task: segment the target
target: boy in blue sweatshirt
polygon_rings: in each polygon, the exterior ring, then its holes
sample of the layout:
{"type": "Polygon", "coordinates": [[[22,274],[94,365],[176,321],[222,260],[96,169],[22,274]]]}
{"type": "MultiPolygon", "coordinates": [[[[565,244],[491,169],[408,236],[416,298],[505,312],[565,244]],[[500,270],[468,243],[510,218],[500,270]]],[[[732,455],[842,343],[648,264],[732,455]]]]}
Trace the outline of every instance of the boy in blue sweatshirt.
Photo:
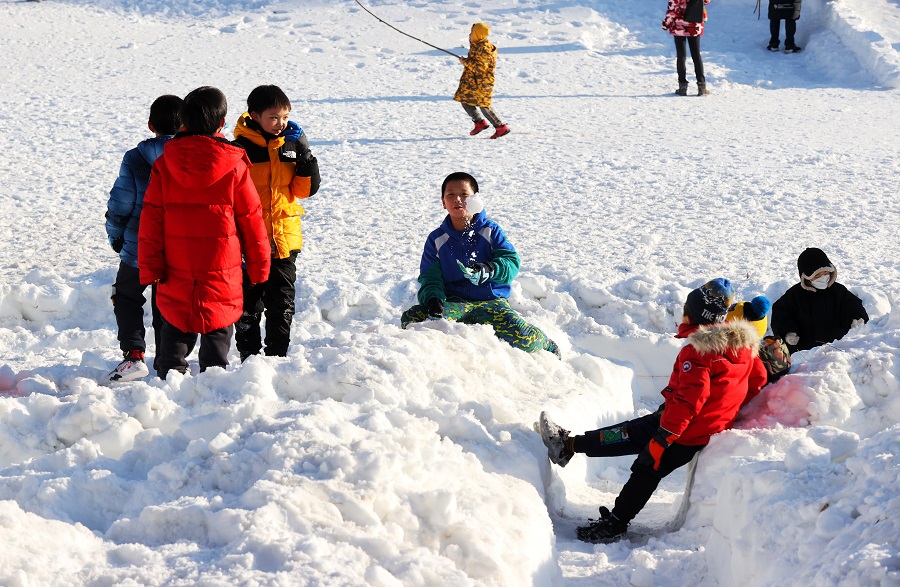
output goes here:
{"type": "MultiPolygon", "coordinates": [[[[105,377],[106,382],[129,381],[147,376],[149,371],[144,361],[146,347],[143,317],[146,286],[140,285],[137,254],[139,221],[145,192],[149,183],[153,163],[162,154],[164,145],[181,128],[180,113],[182,98],[172,95],[162,95],[151,104],[148,128],[156,136],[142,141],[124,155],[119,174],[110,193],[106,215],[106,229],[110,245],[121,258],[111,297],[117,324],[120,347],[125,356],[122,362],[105,377]]],[[[152,323],[158,349],[160,326],[160,315],[155,302],[156,286],[151,289],[151,303],[152,323]]]]}
{"type": "Polygon", "coordinates": [[[448,213],[441,226],[428,235],[420,265],[418,304],[403,313],[400,324],[404,329],[410,323],[445,318],[469,324],[490,324],[498,337],[515,347],[529,352],[547,350],[559,356],[558,347],[541,329],[523,320],[509,305],[510,285],[518,272],[520,264],[519,256],[499,225],[487,217],[483,211],[472,209],[470,200],[479,189],[476,180],[468,173],[456,172],[447,176],[442,185],[442,204],[448,213]]]}

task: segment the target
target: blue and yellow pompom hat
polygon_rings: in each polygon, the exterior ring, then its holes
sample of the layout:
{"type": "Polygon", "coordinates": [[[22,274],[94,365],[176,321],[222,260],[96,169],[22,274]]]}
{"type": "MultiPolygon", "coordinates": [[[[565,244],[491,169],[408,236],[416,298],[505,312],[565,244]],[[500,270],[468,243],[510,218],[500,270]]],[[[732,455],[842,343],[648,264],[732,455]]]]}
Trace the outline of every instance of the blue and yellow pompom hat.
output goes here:
{"type": "Polygon", "coordinates": [[[717,278],[709,281],[698,288],[691,291],[688,295],[684,308],[685,313],[690,317],[693,323],[702,325],[719,323],[724,321],[734,298],[734,291],[730,280],[723,278],[717,278]]]}
{"type": "Polygon", "coordinates": [[[768,321],[767,316],[771,308],[771,303],[765,296],[759,295],[748,301],[740,302],[733,305],[727,314],[726,321],[743,319],[751,323],[756,329],[760,337],[764,337],[768,327],[768,321]]]}

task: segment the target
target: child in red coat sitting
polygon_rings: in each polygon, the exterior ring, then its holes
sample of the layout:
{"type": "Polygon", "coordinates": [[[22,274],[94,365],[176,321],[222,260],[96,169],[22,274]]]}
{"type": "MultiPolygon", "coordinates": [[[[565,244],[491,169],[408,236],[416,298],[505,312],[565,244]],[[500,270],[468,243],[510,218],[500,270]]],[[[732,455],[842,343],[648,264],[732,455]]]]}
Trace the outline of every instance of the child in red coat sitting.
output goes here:
{"type": "Polygon", "coordinates": [[[219,134],[225,123],[227,104],[221,90],[206,86],[190,92],[185,98],[181,113],[183,130],[167,143],[163,154],[155,162],[145,196],[138,237],[138,260],[141,284],[157,284],[157,302],[163,321],[156,363],[158,376],[164,379],[171,368],[186,374],[188,366],[186,359],[200,334],[199,362],[201,371],[211,366],[226,366],[234,325],[242,313],[242,255],[251,280],[258,284],[268,278],[270,266],[270,249],[259,198],[249,173],[249,162],[244,150],[231,144],[219,134]]]}
{"type": "Polygon", "coordinates": [[[630,522],[645,505],[663,478],[688,462],[707,445],[712,435],[730,428],[741,406],[754,397],[766,383],[766,370],[757,356],[759,336],[754,327],[746,321],[724,322],[733,296],[730,281],[719,277],[690,292],[684,307],[684,315],[677,337],[687,339],[688,343],[678,354],[668,385],[662,392],[665,402],[655,413],[576,436],[554,424],[545,412],[541,413],[539,428],[551,462],[564,467],[576,452],[597,458],[638,454],[631,468],[632,474],[617,498],[613,510],[600,507],[601,518],[590,525],[578,528],[577,537],[585,542],[608,543],[621,538],[630,522]]]}

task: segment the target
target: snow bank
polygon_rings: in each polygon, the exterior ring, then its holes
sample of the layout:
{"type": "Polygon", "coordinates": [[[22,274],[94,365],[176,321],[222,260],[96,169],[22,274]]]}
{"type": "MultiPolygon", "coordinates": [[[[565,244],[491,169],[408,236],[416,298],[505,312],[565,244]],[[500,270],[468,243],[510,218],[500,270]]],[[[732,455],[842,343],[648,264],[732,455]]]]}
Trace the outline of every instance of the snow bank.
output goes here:
{"type": "MultiPolygon", "coordinates": [[[[810,12],[818,17],[825,25],[836,33],[843,45],[853,53],[865,69],[869,71],[879,85],[889,88],[900,88],[900,54],[895,48],[895,44],[900,43],[900,38],[887,38],[881,28],[884,23],[878,20],[878,15],[865,3],[859,3],[848,0],[805,0],[803,4],[803,14],[810,12]]],[[[872,4],[886,3],[883,0],[873,0],[872,4]]]]}
{"type": "MultiPolygon", "coordinates": [[[[28,397],[0,399],[5,470],[0,480],[0,497],[20,504],[6,515],[24,525],[33,514],[91,530],[103,540],[84,552],[87,578],[119,581],[151,574],[158,585],[179,577],[172,561],[187,555],[220,561],[200,573],[212,579],[227,565],[230,573],[266,582],[293,575],[324,583],[363,577],[372,585],[486,584],[545,584],[559,577],[543,494],[547,471],[540,438],[521,421],[559,403],[582,415],[616,417],[631,408],[623,403],[610,412],[609,388],[625,389],[620,396],[630,403],[630,372],[601,359],[582,355],[571,370],[547,352],[532,357],[497,340],[488,328],[449,324],[423,325],[403,331],[391,326],[339,339],[306,355],[278,361],[253,358],[234,370],[213,369],[196,377],[171,376],[168,382],[137,382],[104,389],[88,378],[88,366],[72,377],[23,386],[39,377],[33,373],[16,384],[28,397]],[[114,561],[108,566],[93,562],[99,549],[114,561]],[[490,367],[479,358],[490,347],[490,367]]],[[[52,576],[29,570],[31,580],[52,583],[52,576]]]]}

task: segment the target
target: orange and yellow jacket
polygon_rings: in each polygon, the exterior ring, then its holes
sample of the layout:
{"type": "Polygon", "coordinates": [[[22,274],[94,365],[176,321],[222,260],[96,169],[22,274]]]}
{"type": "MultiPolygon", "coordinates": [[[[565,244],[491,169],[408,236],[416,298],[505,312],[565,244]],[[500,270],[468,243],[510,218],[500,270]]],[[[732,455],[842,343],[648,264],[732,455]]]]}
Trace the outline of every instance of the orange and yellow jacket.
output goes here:
{"type": "Polygon", "coordinates": [[[235,131],[235,144],[244,148],[251,162],[250,175],[259,195],[264,220],[270,241],[273,257],[283,259],[302,249],[302,228],[301,217],[305,212],[299,201],[316,193],[320,183],[320,178],[317,161],[310,151],[306,136],[296,124],[290,123],[294,135],[289,141],[283,132],[280,136],[267,135],[251,118],[248,112],[239,117],[235,131]]]}
{"type": "Polygon", "coordinates": [[[491,106],[493,90],[495,80],[494,73],[498,50],[487,38],[489,27],[478,22],[473,28],[473,36],[474,40],[470,45],[468,54],[463,63],[464,68],[457,91],[454,96],[454,100],[470,106],[487,107],[491,106]]]}

